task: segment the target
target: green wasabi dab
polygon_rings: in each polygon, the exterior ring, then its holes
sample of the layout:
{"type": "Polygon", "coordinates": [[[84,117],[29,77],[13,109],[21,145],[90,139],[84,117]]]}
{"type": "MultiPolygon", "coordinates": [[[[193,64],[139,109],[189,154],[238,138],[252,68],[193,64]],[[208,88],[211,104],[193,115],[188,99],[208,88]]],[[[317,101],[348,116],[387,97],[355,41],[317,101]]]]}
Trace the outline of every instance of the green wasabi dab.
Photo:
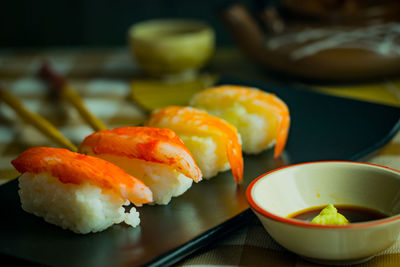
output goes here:
{"type": "Polygon", "coordinates": [[[311,222],[316,224],[331,225],[344,225],[349,224],[349,222],[342,214],[338,213],[337,209],[331,204],[330,204],[322,210],[319,215],[316,216],[311,222]]]}

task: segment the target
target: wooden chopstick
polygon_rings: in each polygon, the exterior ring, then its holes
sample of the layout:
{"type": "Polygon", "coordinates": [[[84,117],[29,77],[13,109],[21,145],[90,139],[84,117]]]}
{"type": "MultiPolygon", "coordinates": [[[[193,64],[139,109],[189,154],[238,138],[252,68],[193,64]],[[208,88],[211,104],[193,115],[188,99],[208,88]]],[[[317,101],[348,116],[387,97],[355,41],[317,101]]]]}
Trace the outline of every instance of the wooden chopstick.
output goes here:
{"type": "Polygon", "coordinates": [[[98,118],[89,111],[85,106],[81,98],[77,92],[70,86],[68,84],[64,77],[57,73],[51,66],[49,62],[44,61],[39,71],[40,77],[48,83],[51,88],[55,90],[64,98],[71,104],[75,107],[83,119],[96,131],[103,130],[107,129],[107,126],[98,118]]]}
{"type": "Polygon", "coordinates": [[[30,124],[37,128],[39,131],[48,137],[56,143],[61,146],[69,149],[72,151],[77,152],[77,147],[72,143],[57,130],[51,123],[41,116],[25,108],[22,102],[16,97],[10,93],[5,90],[5,89],[0,87],[0,99],[10,106],[25,122],[30,124]]]}

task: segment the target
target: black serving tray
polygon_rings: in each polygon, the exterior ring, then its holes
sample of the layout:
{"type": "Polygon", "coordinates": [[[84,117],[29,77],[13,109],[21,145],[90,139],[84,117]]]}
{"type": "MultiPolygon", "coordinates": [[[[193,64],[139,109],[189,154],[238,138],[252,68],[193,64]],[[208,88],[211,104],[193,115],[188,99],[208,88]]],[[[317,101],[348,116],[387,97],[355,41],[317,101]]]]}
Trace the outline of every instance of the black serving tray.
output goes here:
{"type": "Polygon", "coordinates": [[[51,266],[139,266],[143,265],[162,266],[173,264],[200,248],[240,228],[252,218],[244,193],[248,184],[259,175],[279,166],[310,161],[333,160],[359,160],[377,150],[389,141],[400,127],[400,109],[392,107],[325,95],[313,92],[308,88],[240,81],[233,79],[224,79],[221,84],[239,84],[257,87],[276,94],[287,103],[291,112],[291,127],[286,149],[281,160],[273,160],[271,150],[255,156],[245,156],[244,184],[237,188],[229,171],[220,174],[213,179],[195,184],[183,195],[173,199],[168,206],[146,206],[138,208],[141,215],[141,227],[133,228],[122,225],[115,225],[100,233],[84,235],[78,235],[47,223],[42,219],[27,213],[21,209],[17,192],[18,186],[16,180],[0,187],[0,208],[3,212],[0,221],[0,258],[27,263],[51,266]]]}

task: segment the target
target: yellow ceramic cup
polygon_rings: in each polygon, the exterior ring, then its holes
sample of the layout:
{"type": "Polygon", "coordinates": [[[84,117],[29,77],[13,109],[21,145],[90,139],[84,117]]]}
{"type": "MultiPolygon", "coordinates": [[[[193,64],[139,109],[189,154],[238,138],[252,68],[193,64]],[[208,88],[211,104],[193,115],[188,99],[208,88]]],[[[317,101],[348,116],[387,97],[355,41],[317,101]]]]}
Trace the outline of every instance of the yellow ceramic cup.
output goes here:
{"type": "Polygon", "coordinates": [[[136,61],[143,71],[154,76],[164,76],[180,74],[197,70],[205,65],[213,53],[215,46],[215,34],[213,29],[205,23],[196,20],[176,19],[158,19],[138,23],[131,26],[128,32],[128,38],[130,46],[136,61]]]}

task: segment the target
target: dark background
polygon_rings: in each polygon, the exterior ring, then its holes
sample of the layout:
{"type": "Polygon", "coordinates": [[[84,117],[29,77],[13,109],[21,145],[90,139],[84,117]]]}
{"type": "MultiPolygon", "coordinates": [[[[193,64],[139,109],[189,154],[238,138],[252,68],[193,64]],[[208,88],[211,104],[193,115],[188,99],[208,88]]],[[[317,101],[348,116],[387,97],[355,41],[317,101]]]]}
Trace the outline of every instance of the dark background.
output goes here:
{"type": "MultiPolygon", "coordinates": [[[[218,14],[220,9],[233,1],[219,0],[197,0],[193,1],[183,0],[63,0],[2,0],[0,7],[0,47],[32,47],[55,46],[120,46],[126,44],[126,33],[129,26],[136,22],[149,19],[160,18],[192,18],[206,21],[215,29],[217,45],[231,45],[232,41],[218,14]]],[[[237,1],[252,9],[253,1],[237,1]]]]}

